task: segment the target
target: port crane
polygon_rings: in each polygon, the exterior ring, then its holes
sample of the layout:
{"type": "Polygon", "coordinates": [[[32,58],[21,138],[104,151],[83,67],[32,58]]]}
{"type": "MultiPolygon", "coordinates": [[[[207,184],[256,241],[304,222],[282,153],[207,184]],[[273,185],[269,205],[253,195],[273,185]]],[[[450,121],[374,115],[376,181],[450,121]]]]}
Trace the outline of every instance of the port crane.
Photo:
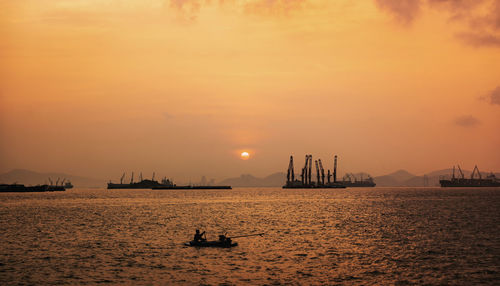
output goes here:
{"type": "Polygon", "coordinates": [[[307,174],[309,181],[308,183],[310,186],[311,182],[312,166],[312,155],[309,155],[309,170],[307,174]]]}
{"type": "Polygon", "coordinates": [[[302,184],[306,184],[307,182],[307,169],[308,159],[308,155],[305,155],[305,163],[303,169],[302,167],[302,171],[301,178],[302,184]]]}
{"type": "Polygon", "coordinates": [[[479,180],[483,179],[482,178],[482,177],[479,170],[478,169],[477,165],[476,164],[471,175],[471,180],[474,179],[474,175],[477,173],[479,180]]]}
{"type": "Polygon", "coordinates": [[[287,174],[287,181],[293,181],[295,180],[294,173],[293,156],[290,156],[290,160],[287,174]]]}
{"type": "Polygon", "coordinates": [[[323,186],[325,183],[325,174],[321,159],[318,159],[319,167],[320,167],[321,177],[321,182],[323,186]]]}
{"type": "Polygon", "coordinates": [[[457,165],[458,169],[462,179],[464,179],[464,174],[461,169],[459,165],[457,165]]]}
{"type": "Polygon", "coordinates": [[[123,184],[123,180],[125,176],[125,174],[124,172],[120,179],[120,184],[123,184]]]}
{"type": "Polygon", "coordinates": [[[318,164],[318,160],[315,160],[315,165],[316,169],[317,179],[316,185],[319,185],[320,183],[320,173],[318,164]]]}

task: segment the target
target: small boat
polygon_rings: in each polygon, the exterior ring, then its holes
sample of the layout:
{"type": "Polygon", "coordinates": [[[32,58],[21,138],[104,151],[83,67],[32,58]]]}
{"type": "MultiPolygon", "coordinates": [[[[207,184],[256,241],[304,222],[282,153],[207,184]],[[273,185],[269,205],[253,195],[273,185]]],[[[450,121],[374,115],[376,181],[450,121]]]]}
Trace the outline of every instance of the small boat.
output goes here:
{"type": "Polygon", "coordinates": [[[227,248],[234,247],[238,245],[238,243],[229,241],[227,240],[223,241],[217,240],[219,241],[208,241],[204,240],[202,241],[194,241],[186,242],[185,244],[186,246],[199,247],[212,247],[227,248]]]}

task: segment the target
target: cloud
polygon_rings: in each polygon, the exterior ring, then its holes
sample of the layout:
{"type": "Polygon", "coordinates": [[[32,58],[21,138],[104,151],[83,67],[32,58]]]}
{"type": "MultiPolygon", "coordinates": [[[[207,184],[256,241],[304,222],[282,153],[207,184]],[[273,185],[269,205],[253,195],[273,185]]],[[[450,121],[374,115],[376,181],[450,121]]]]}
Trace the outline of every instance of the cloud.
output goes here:
{"type": "Polygon", "coordinates": [[[244,1],[234,0],[166,0],[165,6],[175,10],[177,13],[177,17],[184,20],[196,20],[196,17],[202,8],[215,5],[220,7],[227,6],[225,7],[231,6],[236,11],[250,14],[269,15],[287,15],[294,11],[302,9],[309,0],[248,0],[244,1]]]}
{"type": "Polygon", "coordinates": [[[491,46],[496,47],[494,46],[500,47],[500,35],[491,34],[487,33],[478,33],[468,32],[466,33],[458,33],[457,36],[459,38],[464,42],[472,46],[477,46],[475,47],[484,46],[491,46]]]}
{"type": "Polygon", "coordinates": [[[170,120],[171,119],[175,117],[170,113],[168,112],[163,112],[162,114],[163,116],[166,120],[170,120]]]}
{"type": "Polygon", "coordinates": [[[305,0],[254,0],[247,2],[244,6],[244,10],[249,13],[256,14],[272,14],[285,15],[289,14],[293,11],[302,9],[304,5],[307,1],[305,0]]]}
{"type": "Polygon", "coordinates": [[[478,119],[471,115],[464,115],[455,119],[454,122],[457,125],[463,127],[474,127],[480,124],[480,122],[478,119]]]}
{"type": "Polygon", "coordinates": [[[410,24],[416,17],[420,13],[421,1],[419,0],[376,0],[376,4],[380,9],[390,13],[400,22],[404,24],[410,24]]]}
{"type": "Polygon", "coordinates": [[[500,86],[497,86],[494,90],[490,92],[489,96],[488,96],[490,100],[490,103],[494,105],[500,105],[500,86]]]}
{"type": "Polygon", "coordinates": [[[397,19],[401,23],[408,25],[414,22],[424,7],[446,13],[450,21],[456,22],[462,24],[462,31],[455,35],[466,44],[474,46],[485,46],[500,47],[500,0],[374,0],[381,11],[387,12],[397,19]]]}
{"type": "Polygon", "coordinates": [[[210,4],[210,1],[196,0],[168,0],[168,6],[173,9],[177,12],[177,16],[179,20],[187,20],[191,21],[195,20],[200,10],[202,5],[206,4],[210,4]]]}

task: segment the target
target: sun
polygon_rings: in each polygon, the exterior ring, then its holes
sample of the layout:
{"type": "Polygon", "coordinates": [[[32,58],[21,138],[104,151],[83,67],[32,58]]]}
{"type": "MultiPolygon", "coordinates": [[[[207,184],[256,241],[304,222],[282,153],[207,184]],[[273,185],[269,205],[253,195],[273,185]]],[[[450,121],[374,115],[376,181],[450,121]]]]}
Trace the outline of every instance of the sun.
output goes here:
{"type": "Polygon", "coordinates": [[[248,160],[250,158],[250,154],[248,152],[244,151],[245,152],[242,152],[240,156],[241,156],[241,159],[246,160],[248,160]]]}

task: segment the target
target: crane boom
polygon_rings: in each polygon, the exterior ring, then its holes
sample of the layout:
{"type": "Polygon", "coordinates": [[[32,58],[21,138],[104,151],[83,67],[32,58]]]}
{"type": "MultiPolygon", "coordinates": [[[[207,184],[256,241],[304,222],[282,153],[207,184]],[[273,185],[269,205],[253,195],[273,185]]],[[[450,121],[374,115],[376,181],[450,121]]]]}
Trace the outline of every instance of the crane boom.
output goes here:
{"type": "Polygon", "coordinates": [[[464,174],[461,169],[459,165],[457,165],[458,169],[462,179],[464,179],[464,174]]]}
{"type": "Polygon", "coordinates": [[[293,156],[290,156],[290,160],[288,169],[287,174],[287,181],[289,182],[294,181],[294,171],[293,160],[293,156]]]}
{"type": "Polygon", "coordinates": [[[480,180],[482,179],[480,172],[477,166],[476,164],[471,175],[471,179],[475,179],[474,178],[475,173],[477,173],[480,180]]]}
{"type": "Polygon", "coordinates": [[[311,179],[312,175],[312,155],[309,155],[309,162],[308,177],[308,183],[310,184],[312,183],[311,179]]]}
{"type": "Polygon", "coordinates": [[[337,181],[337,155],[335,155],[334,158],[334,163],[333,178],[333,182],[336,183],[337,181]]]}
{"type": "Polygon", "coordinates": [[[309,182],[307,181],[308,175],[308,169],[309,159],[309,155],[306,155],[306,161],[304,165],[304,181],[306,185],[309,182]]]}
{"type": "Polygon", "coordinates": [[[324,186],[325,180],[325,174],[321,159],[318,159],[318,161],[321,173],[321,181],[324,186]]]}
{"type": "Polygon", "coordinates": [[[315,164],[317,176],[317,183],[315,184],[320,185],[320,173],[318,164],[318,160],[315,160],[315,164]]]}

